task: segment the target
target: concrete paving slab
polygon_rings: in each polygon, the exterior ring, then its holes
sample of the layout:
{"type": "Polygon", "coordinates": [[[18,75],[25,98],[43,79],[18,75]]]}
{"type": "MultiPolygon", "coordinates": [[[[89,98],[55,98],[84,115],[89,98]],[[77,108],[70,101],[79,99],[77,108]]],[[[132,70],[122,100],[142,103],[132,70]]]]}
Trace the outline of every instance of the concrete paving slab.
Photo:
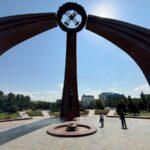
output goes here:
{"type": "Polygon", "coordinates": [[[90,117],[83,117],[79,119],[79,122],[88,124],[97,127],[98,130],[97,133],[89,136],[84,137],[72,138],[66,138],[54,137],[47,134],[46,131],[48,128],[48,126],[35,131],[28,134],[5,144],[0,146],[0,149],[5,150],[42,150],[40,149],[47,150],[100,150],[150,150],[150,143],[149,145],[150,137],[150,120],[131,119],[127,119],[128,129],[129,130],[122,130],[120,120],[116,118],[105,118],[105,127],[103,128],[99,128],[99,116],[94,116],[90,117]]]}

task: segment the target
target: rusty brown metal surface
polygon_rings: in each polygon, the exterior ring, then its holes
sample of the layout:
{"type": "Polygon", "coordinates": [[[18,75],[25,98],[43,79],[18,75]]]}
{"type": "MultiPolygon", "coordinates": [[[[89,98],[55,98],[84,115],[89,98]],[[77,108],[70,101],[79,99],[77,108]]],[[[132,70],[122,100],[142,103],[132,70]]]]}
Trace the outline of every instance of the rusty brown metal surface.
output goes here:
{"type": "MultiPolygon", "coordinates": [[[[136,62],[143,72],[150,86],[150,30],[145,28],[141,27],[131,24],[124,22],[111,19],[103,18],[90,15],[89,14],[86,29],[95,33],[105,38],[113,43],[124,51],[131,57],[132,57],[135,62],[136,62]]],[[[130,75],[130,72],[127,74],[130,75]]]]}
{"type": "Polygon", "coordinates": [[[77,64],[76,47],[76,33],[67,33],[67,42],[66,59],[65,77],[64,83],[63,94],[61,108],[61,117],[66,119],[67,120],[72,120],[74,118],[79,116],[79,105],[78,96],[77,79],[77,64]]]}
{"type": "Polygon", "coordinates": [[[53,28],[57,26],[56,16],[55,13],[41,13],[39,14],[32,14],[22,15],[12,16],[8,17],[0,18],[0,55],[1,55],[9,49],[18,44],[38,34],[53,28]]]}

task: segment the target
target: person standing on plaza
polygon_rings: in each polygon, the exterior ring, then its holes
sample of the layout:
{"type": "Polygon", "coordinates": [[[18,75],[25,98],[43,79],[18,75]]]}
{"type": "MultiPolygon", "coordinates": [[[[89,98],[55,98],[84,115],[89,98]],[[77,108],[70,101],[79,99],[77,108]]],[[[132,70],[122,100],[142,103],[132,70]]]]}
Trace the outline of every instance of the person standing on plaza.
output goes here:
{"type": "Polygon", "coordinates": [[[104,117],[103,113],[100,113],[100,118],[99,122],[101,123],[101,128],[105,127],[104,126],[104,117]]]}
{"type": "Polygon", "coordinates": [[[122,126],[122,129],[127,129],[127,125],[125,119],[125,114],[122,110],[120,113],[120,117],[122,126]]]}
{"type": "Polygon", "coordinates": [[[117,111],[118,116],[119,115],[121,121],[122,129],[127,129],[127,126],[125,118],[125,113],[127,110],[126,111],[126,107],[125,103],[121,102],[117,105],[117,109],[116,107],[117,111]]]}

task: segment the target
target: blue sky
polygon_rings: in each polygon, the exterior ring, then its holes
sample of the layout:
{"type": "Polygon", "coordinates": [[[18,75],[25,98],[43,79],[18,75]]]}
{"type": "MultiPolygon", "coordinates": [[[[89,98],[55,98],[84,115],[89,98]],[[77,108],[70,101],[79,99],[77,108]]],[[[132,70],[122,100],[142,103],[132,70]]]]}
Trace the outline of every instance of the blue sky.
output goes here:
{"type": "MultiPolygon", "coordinates": [[[[61,98],[63,81],[64,79],[66,40],[66,34],[57,27],[57,28],[50,30],[32,38],[14,47],[0,57],[0,90],[7,92],[11,92],[29,95],[34,99],[40,99],[48,101],[54,101],[58,98],[61,98]]],[[[128,55],[120,49],[108,41],[86,30],[82,30],[78,35],[78,49],[77,53],[78,57],[78,74],[79,94],[80,98],[84,94],[92,94],[97,98],[98,94],[102,92],[116,92],[135,97],[139,97],[141,90],[146,93],[150,93],[150,89],[144,76],[140,69],[128,55]]],[[[85,7],[87,13],[103,17],[111,18],[128,22],[148,28],[150,28],[150,23],[149,19],[150,15],[150,0],[94,0],[90,1],[86,0],[75,0],[71,2],[77,2],[85,7]]],[[[0,17],[21,14],[49,12],[57,12],[58,7],[64,3],[69,1],[65,0],[29,0],[31,1],[23,0],[2,0],[0,3],[0,17]]]]}

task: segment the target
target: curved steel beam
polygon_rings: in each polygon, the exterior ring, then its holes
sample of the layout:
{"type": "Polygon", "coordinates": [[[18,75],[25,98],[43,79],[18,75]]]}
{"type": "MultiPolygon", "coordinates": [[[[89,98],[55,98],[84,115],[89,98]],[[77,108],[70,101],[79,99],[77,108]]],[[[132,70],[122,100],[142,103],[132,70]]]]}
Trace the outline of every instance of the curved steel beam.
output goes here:
{"type": "Polygon", "coordinates": [[[56,16],[55,13],[42,13],[38,14],[32,14],[22,15],[12,16],[8,17],[0,18],[0,55],[1,55],[9,49],[14,46],[40,33],[48,30],[53,28],[57,26],[56,16]]]}
{"type": "Polygon", "coordinates": [[[133,58],[133,59],[139,66],[143,72],[150,86],[150,30],[145,28],[141,27],[131,24],[124,22],[111,19],[103,18],[95,16],[89,15],[87,24],[86,29],[91,31],[105,38],[119,47],[126,52],[129,56],[133,58]]]}

